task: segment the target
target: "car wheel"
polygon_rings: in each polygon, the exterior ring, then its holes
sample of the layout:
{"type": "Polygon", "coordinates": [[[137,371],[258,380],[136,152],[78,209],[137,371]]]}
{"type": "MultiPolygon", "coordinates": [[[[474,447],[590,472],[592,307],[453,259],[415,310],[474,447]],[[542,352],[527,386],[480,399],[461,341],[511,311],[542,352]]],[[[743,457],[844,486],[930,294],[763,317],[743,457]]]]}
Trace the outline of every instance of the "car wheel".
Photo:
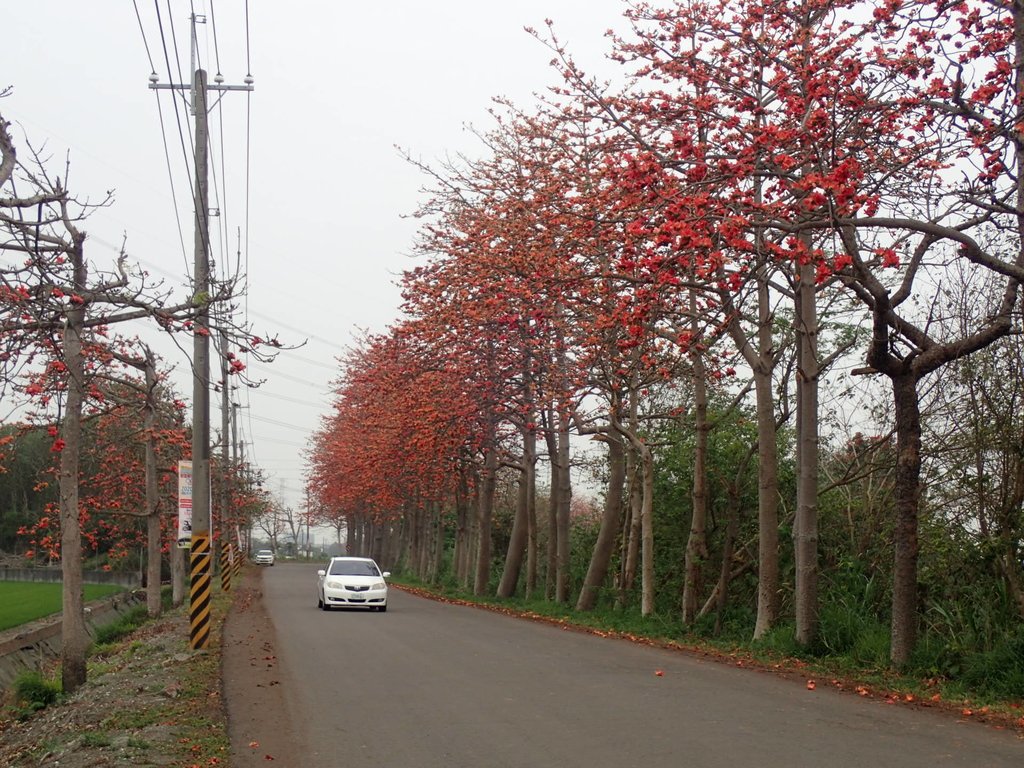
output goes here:
{"type": "Polygon", "coordinates": [[[386,604],[380,606],[376,609],[380,612],[386,612],[387,608],[386,604]]]}
{"type": "Polygon", "coordinates": [[[318,608],[323,609],[324,607],[324,603],[322,599],[318,596],[317,605],[318,608]]]}

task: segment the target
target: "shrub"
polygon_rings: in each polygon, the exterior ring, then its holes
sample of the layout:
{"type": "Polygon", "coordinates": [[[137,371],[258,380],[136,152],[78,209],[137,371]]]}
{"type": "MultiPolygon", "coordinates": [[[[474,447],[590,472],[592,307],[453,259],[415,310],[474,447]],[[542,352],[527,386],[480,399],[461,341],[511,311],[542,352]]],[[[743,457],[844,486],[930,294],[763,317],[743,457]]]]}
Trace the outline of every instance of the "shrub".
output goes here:
{"type": "Polygon", "coordinates": [[[15,700],[20,709],[27,715],[44,708],[56,702],[61,694],[61,685],[56,681],[46,679],[37,671],[27,671],[20,674],[16,679],[13,686],[15,700]]]}
{"type": "Polygon", "coordinates": [[[967,655],[964,659],[962,679],[963,683],[973,690],[978,690],[996,696],[1020,699],[1024,697],[1024,628],[1019,628],[1015,634],[1009,635],[998,643],[991,651],[967,655]]]}

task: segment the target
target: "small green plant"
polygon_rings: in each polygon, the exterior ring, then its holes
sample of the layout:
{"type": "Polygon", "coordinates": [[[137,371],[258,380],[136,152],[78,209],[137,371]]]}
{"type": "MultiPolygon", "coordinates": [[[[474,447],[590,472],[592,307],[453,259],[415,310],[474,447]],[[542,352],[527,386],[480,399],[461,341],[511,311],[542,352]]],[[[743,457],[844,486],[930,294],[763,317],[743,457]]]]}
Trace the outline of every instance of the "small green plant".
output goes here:
{"type": "Polygon", "coordinates": [[[148,708],[139,709],[119,710],[102,720],[101,727],[110,730],[140,730],[160,721],[166,714],[160,709],[148,708]]]}
{"type": "Polygon", "coordinates": [[[1024,629],[1019,629],[1015,634],[1009,635],[997,643],[991,651],[972,654],[965,657],[962,681],[971,688],[995,696],[1019,699],[1024,697],[1024,629]]]}
{"type": "Polygon", "coordinates": [[[109,747],[112,742],[110,735],[106,732],[102,731],[90,731],[83,734],[81,742],[83,747],[102,748],[109,747]]]}
{"type": "Polygon", "coordinates": [[[104,647],[130,634],[144,624],[147,618],[147,610],[145,605],[137,605],[119,619],[111,624],[98,628],[95,635],[94,642],[97,647],[104,647]]]}
{"type": "Polygon", "coordinates": [[[144,739],[133,737],[129,737],[125,745],[129,748],[141,751],[145,751],[150,749],[152,745],[144,739]]]}
{"type": "Polygon", "coordinates": [[[16,705],[23,715],[27,715],[53,704],[59,699],[62,691],[58,682],[44,678],[38,671],[26,671],[19,675],[15,680],[13,689],[16,705]]]}

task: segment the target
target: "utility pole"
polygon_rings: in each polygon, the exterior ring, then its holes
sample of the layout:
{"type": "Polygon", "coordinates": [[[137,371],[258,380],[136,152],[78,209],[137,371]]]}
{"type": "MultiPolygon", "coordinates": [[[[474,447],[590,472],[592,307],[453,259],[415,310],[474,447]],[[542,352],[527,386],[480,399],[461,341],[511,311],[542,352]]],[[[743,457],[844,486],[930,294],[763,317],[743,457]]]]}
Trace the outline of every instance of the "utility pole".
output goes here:
{"type": "Polygon", "coordinates": [[[233,471],[229,464],[229,429],[230,411],[228,353],[228,338],[226,329],[222,327],[219,335],[221,363],[220,367],[221,379],[221,475],[220,482],[221,504],[221,537],[220,541],[221,585],[224,592],[231,589],[231,573],[234,560],[230,526],[231,516],[229,512],[231,504],[231,482],[233,471]]]}
{"type": "Polygon", "coordinates": [[[192,83],[188,84],[160,84],[154,71],[150,77],[150,88],[191,92],[191,109],[195,119],[195,178],[194,201],[195,215],[194,282],[193,304],[196,309],[193,331],[193,421],[192,430],[193,495],[190,567],[191,580],[190,597],[190,647],[194,650],[205,650],[209,644],[212,571],[211,553],[210,412],[209,384],[210,300],[210,257],[208,175],[208,118],[207,95],[209,91],[253,90],[253,77],[247,73],[244,85],[223,85],[223,78],[219,71],[212,86],[208,84],[206,71],[196,66],[196,25],[206,23],[206,16],[191,14],[192,83]]]}

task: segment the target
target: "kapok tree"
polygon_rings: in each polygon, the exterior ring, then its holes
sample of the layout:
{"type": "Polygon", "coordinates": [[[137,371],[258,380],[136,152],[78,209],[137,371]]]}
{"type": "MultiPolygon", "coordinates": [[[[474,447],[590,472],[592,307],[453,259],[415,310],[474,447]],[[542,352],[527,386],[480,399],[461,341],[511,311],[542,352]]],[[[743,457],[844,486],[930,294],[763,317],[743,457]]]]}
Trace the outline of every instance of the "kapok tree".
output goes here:
{"type": "MultiPolygon", "coordinates": [[[[948,361],[977,350],[1008,331],[1021,277],[1019,166],[1021,108],[1019,7],[978,3],[889,2],[884,4],[807,0],[802,2],[680,5],[667,11],[640,10],[658,31],[646,38],[650,57],[657,63],[643,75],[678,80],[685,90],[669,99],[661,114],[679,115],[679,129],[672,133],[675,164],[692,176],[717,185],[723,205],[720,234],[735,253],[750,252],[752,244],[779,262],[793,262],[796,284],[808,309],[807,289],[814,282],[836,274],[872,314],[873,338],[866,355],[870,367],[892,380],[898,439],[896,549],[892,617],[892,661],[906,663],[916,635],[917,518],[921,499],[918,382],[948,361]],[[943,280],[943,264],[954,257],[1005,276],[999,309],[982,325],[957,339],[936,339],[925,318],[914,318],[913,305],[943,280]],[[1014,245],[1005,256],[984,233],[998,229],[1014,233],[1014,245]],[[709,125],[704,135],[689,126],[698,126],[709,125]]],[[[805,316],[799,380],[813,382],[819,371],[813,336],[817,329],[805,316]]],[[[812,504],[814,478],[806,465],[801,471],[801,509],[812,504]]],[[[816,417],[809,406],[797,416],[801,431],[816,417]]],[[[814,535],[799,523],[800,538],[814,535]]]]}
{"type": "Polygon", "coordinates": [[[456,402],[461,384],[424,358],[413,337],[404,332],[368,338],[345,358],[334,401],[334,411],[315,434],[311,450],[310,487],[318,507],[351,520],[358,519],[382,529],[406,514],[421,522],[428,509],[437,512],[455,484],[459,448],[467,440],[461,409],[445,407],[456,402]]]}
{"type": "Polygon", "coordinates": [[[0,120],[0,250],[5,258],[0,267],[0,323],[2,387],[10,388],[13,374],[24,367],[35,375],[41,369],[52,375],[53,389],[28,385],[23,392],[42,406],[59,409],[60,487],[61,559],[63,574],[62,682],[65,692],[74,692],[86,679],[85,653],[89,640],[84,622],[78,480],[83,418],[95,393],[95,363],[89,360],[89,351],[104,347],[104,334],[126,321],[151,318],[168,331],[190,331],[196,314],[210,305],[229,300],[235,286],[229,279],[210,292],[174,302],[170,290],[150,281],[145,272],[132,266],[123,249],[111,266],[97,269],[86,260],[83,222],[95,205],[78,203],[67,189],[68,164],[62,178],[53,175],[39,156],[32,152],[30,162],[19,162],[6,120],[0,120]],[[17,193],[15,183],[27,193],[17,193]]]}
{"type": "Polygon", "coordinates": [[[520,457],[510,459],[520,470],[520,498],[499,592],[510,594],[516,587],[525,547],[527,562],[527,590],[531,589],[536,575],[536,532],[531,510],[537,435],[547,436],[557,525],[552,528],[549,573],[559,600],[567,600],[569,481],[568,436],[576,391],[569,300],[579,281],[566,244],[572,242],[560,220],[562,213],[553,198],[565,199],[566,185],[555,183],[564,161],[543,131],[523,121],[515,120],[482,137],[494,154],[464,167],[448,166],[438,178],[437,191],[423,213],[432,218],[421,230],[420,251],[431,263],[406,274],[406,311],[417,325],[438,339],[437,350],[451,350],[453,365],[464,370],[480,416],[481,481],[478,507],[479,541],[475,590],[485,590],[490,575],[490,518],[496,469],[503,460],[501,445],[508,426],[518,431],[523,447],[520,457]],[[549,413],[546,429],[540,412],[549,413]]]}

